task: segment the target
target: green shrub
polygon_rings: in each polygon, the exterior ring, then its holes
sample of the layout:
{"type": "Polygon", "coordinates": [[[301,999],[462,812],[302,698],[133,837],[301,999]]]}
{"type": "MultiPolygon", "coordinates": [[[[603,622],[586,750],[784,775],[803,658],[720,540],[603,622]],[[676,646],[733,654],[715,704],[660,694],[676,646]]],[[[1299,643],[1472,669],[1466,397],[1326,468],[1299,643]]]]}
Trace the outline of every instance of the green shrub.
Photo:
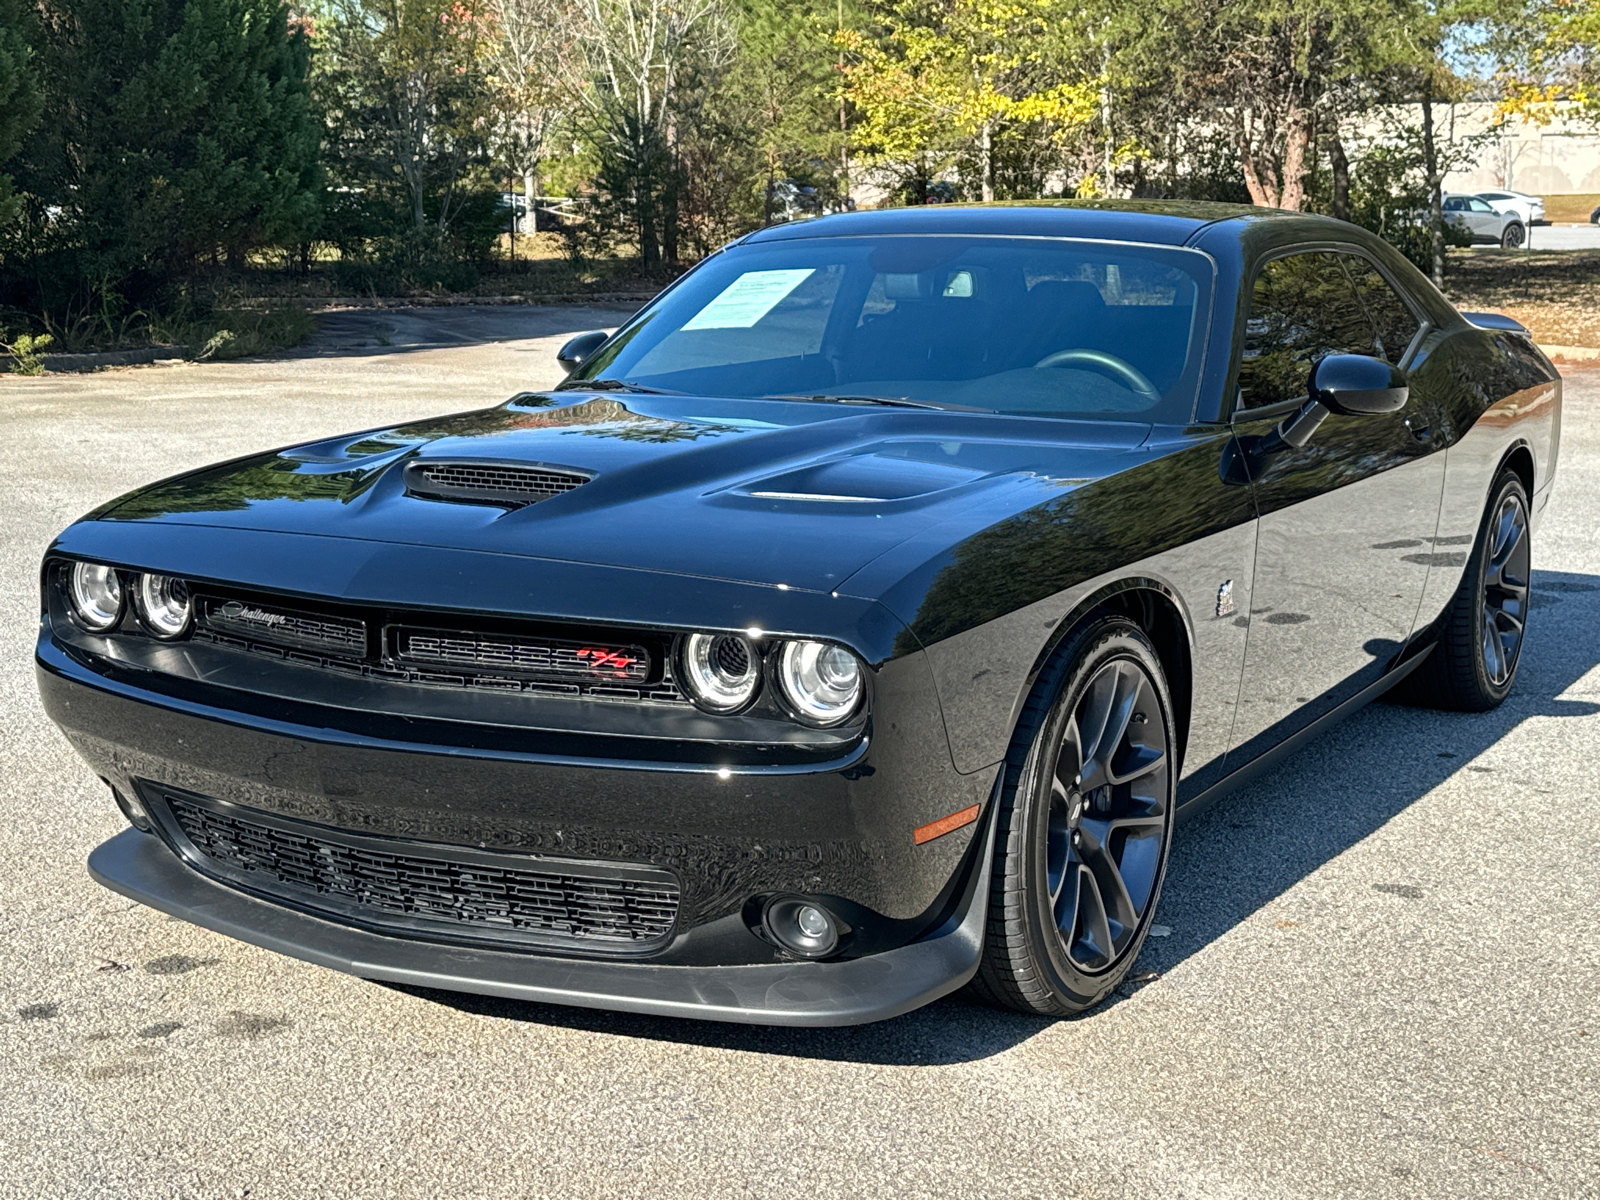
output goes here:
{"type": "Polygon", "coordinates": [[[13,360],[13,371],[18,374],[31,376],[42,374],[45,368],[42,352],[53,343],[53,338],[47,334],[39,335],[19,334],[10,344],[0,341],[0,345],[10,354],[13,360]]]}

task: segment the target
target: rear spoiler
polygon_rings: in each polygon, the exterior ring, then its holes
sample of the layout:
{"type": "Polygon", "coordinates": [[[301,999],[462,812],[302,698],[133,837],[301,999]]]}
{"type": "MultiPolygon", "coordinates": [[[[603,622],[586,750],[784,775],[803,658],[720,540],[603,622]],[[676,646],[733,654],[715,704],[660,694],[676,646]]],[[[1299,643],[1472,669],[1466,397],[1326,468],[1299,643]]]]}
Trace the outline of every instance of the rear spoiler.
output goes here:
{"type": "Polygon", "coordinates": [[[1470,323],[1480,328],[1514,332],[1527,334],[1527,328],[1519,322],[1503,314],[1492,313],[1464,312],[1460,314],[1470,323]]]}

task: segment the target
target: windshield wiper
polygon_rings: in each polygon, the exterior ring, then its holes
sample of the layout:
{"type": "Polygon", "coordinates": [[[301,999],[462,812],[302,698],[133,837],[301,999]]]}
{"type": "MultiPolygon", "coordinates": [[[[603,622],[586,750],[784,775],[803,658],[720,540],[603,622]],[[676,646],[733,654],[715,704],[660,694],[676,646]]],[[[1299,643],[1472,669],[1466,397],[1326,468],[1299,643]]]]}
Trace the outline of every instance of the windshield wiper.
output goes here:
{"type": "Polygon", "coordinates": [[[554,390],[577,390],[610,391],[644,394],[672,394],[663,389],[652,388],[616,379],[601,378],[589,380],[567,380],[557,385],[554,390]]]}
{"type": "Polygon", "coordinates": [[[761,398],[775,400],[807,402],[876,405],[938,410],[947,407],[938,404],[914,401],[904,397],[884,397],[868,395],[800,394],[790,395],[769,395],[761,398]]]}

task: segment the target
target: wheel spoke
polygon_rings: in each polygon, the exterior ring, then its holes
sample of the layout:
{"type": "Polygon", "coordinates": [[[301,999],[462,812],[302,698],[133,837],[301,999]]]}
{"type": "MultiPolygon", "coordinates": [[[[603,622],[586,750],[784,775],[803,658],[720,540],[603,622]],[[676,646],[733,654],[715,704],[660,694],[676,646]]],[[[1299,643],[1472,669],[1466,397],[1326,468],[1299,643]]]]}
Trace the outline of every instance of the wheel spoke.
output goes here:
{"type": "Polygon", "coordinates": [[[1160,814],[1114,818],[1104,823],[1106,830],[1106,836],[1108,840],[1112,834],[1120,830],[1131,830],[1159,828],[1165,825],[1165,816],[1160,814]]]}
{"type": "Polygon", "coordinates": [[[1076,924],[1078,935],[1069,953],[1084,966],[1094,968],[1109,964],[1115,958],[1115,949],[1110,926],[1103,899],[1094,873],[1084,865],[1079,870],[1079,900],[1076,924]],[[1088,955],[1071,952],[1080,948],[1088,950],[1088,955]]]}
{"type": "Polygon", "coordinates": [[[1092,871],[1087,873],[1087,878],[1093,881],[1091,888],[1094,899],[1089,915],[1094,928],[1096,946],[1101,948],[1108,964],[1115,957],[1116,949],[1105,902],[1105,898],[1092,871]]]}
{"type": "MultiPolygon", "coordinates": [[[[1118,863],[1111,853],[1108,842],[1100,839],[1106,837],[1106,831],[1099,828],[1097,823],[1085,823],[1086,841],[1084,860],[1093,875],[1112,934],[1130,931],[1136,926],[1141,913],[1130,896],[1118,863]]],[[[1118,949],[1116,943],[1119,939],[1113,936],[1112,949],[1118,949]]]]}
{"type": "Polygon", "coordinates": [[[1121,663],[1115,663],[1097,675],[1091,683],[1086,701],[1078,715],[1078,726],[1083,738],[1079,745],[1085,783],[1087,786],[1091,764],[1100,765],[1104,757],[1103,751],[1109,726],[1114,718],[1116,697],[1121,679],[1121,663]]]}
{"type": "Polygon", "coordinates": [[[1107,773],[1107,781],[1113,785],[1129,783],[1146,776],[1163,767],[1166,761],[1165,753],[1157,747],[1139,746],[1132,746],[1127,754],[1123,756],[1123,765],[1119,767],[1113,766],[1107,773]]]}
{"type": "Polygon", "coordinates": [[[1501,642],[1493,610],[1486,605],[1484,611],[1483,648],[1486,671],[1497,684],[1504,679],[1505,664],[1504,659],[1504,648],[1501,642]]]}
{"type": "Polygon", "coordinates": [[[1075,931],[1081,906],[1080,902],[1083,884],[1083,871],[1075,865],[1065,875],[1061,885],[1051,901],[1052,915],[1070,954],[1075,937],[1075,931]]]}
{"type": "Polygon", "coordinates": [[[1107,727],[1107,735],[1096,748],[1096,758],[1102,762],[1107,776],[1111,774],[1113,759],[1127,734],[1137,703],[1142,680],[1136,671],[1122,669],[1119,663],[1116,691],[1113,702],[1113,711],[1107,727]]]}

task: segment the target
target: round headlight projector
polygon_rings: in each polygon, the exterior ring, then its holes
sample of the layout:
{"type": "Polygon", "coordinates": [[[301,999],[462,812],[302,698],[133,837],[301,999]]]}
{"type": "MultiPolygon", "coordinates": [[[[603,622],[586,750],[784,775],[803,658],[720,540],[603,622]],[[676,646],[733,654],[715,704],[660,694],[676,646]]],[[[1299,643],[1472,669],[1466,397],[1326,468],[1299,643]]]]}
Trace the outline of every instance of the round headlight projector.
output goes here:
{"type": "Polygon", "coordinates": [[[753,699],[760,681],[760,658],[755,648],[746,637],[735,635],[691,634],[684,639],[681,661],[683,680],[693,699],[703,709],[718,713],[731,713],[743,708],[753,699]]]}
{"type": "Polygon", "coordinates": [[[117,624],[123,612],[124,592],[121,580],[115,569],[101,564],[78,562],[72,566],[69,579],[69,593],[74,616],[87,629],[94,632],[104,632],[117,624]]]}
{"type": "Polygon", "coordinates": [[[838,646],[810,640],[791,641],[784,645],[779,658],[779,682],[785,698],[798,716],[809,723],[821,726],[837,724],[847,718],[855,709],[862,693],[862,675],[859,662],[853,654],[838,646]]]}
{"type": "Polygon", "coordinates": [[[140,617],[149,632],[162,639],[173,639],[181,636],[187,631],[192,615],[192,606],[188,585],[181,579],[163,575],[145,574],[138,577],[136,587],[137,605],[140,617]]]}

